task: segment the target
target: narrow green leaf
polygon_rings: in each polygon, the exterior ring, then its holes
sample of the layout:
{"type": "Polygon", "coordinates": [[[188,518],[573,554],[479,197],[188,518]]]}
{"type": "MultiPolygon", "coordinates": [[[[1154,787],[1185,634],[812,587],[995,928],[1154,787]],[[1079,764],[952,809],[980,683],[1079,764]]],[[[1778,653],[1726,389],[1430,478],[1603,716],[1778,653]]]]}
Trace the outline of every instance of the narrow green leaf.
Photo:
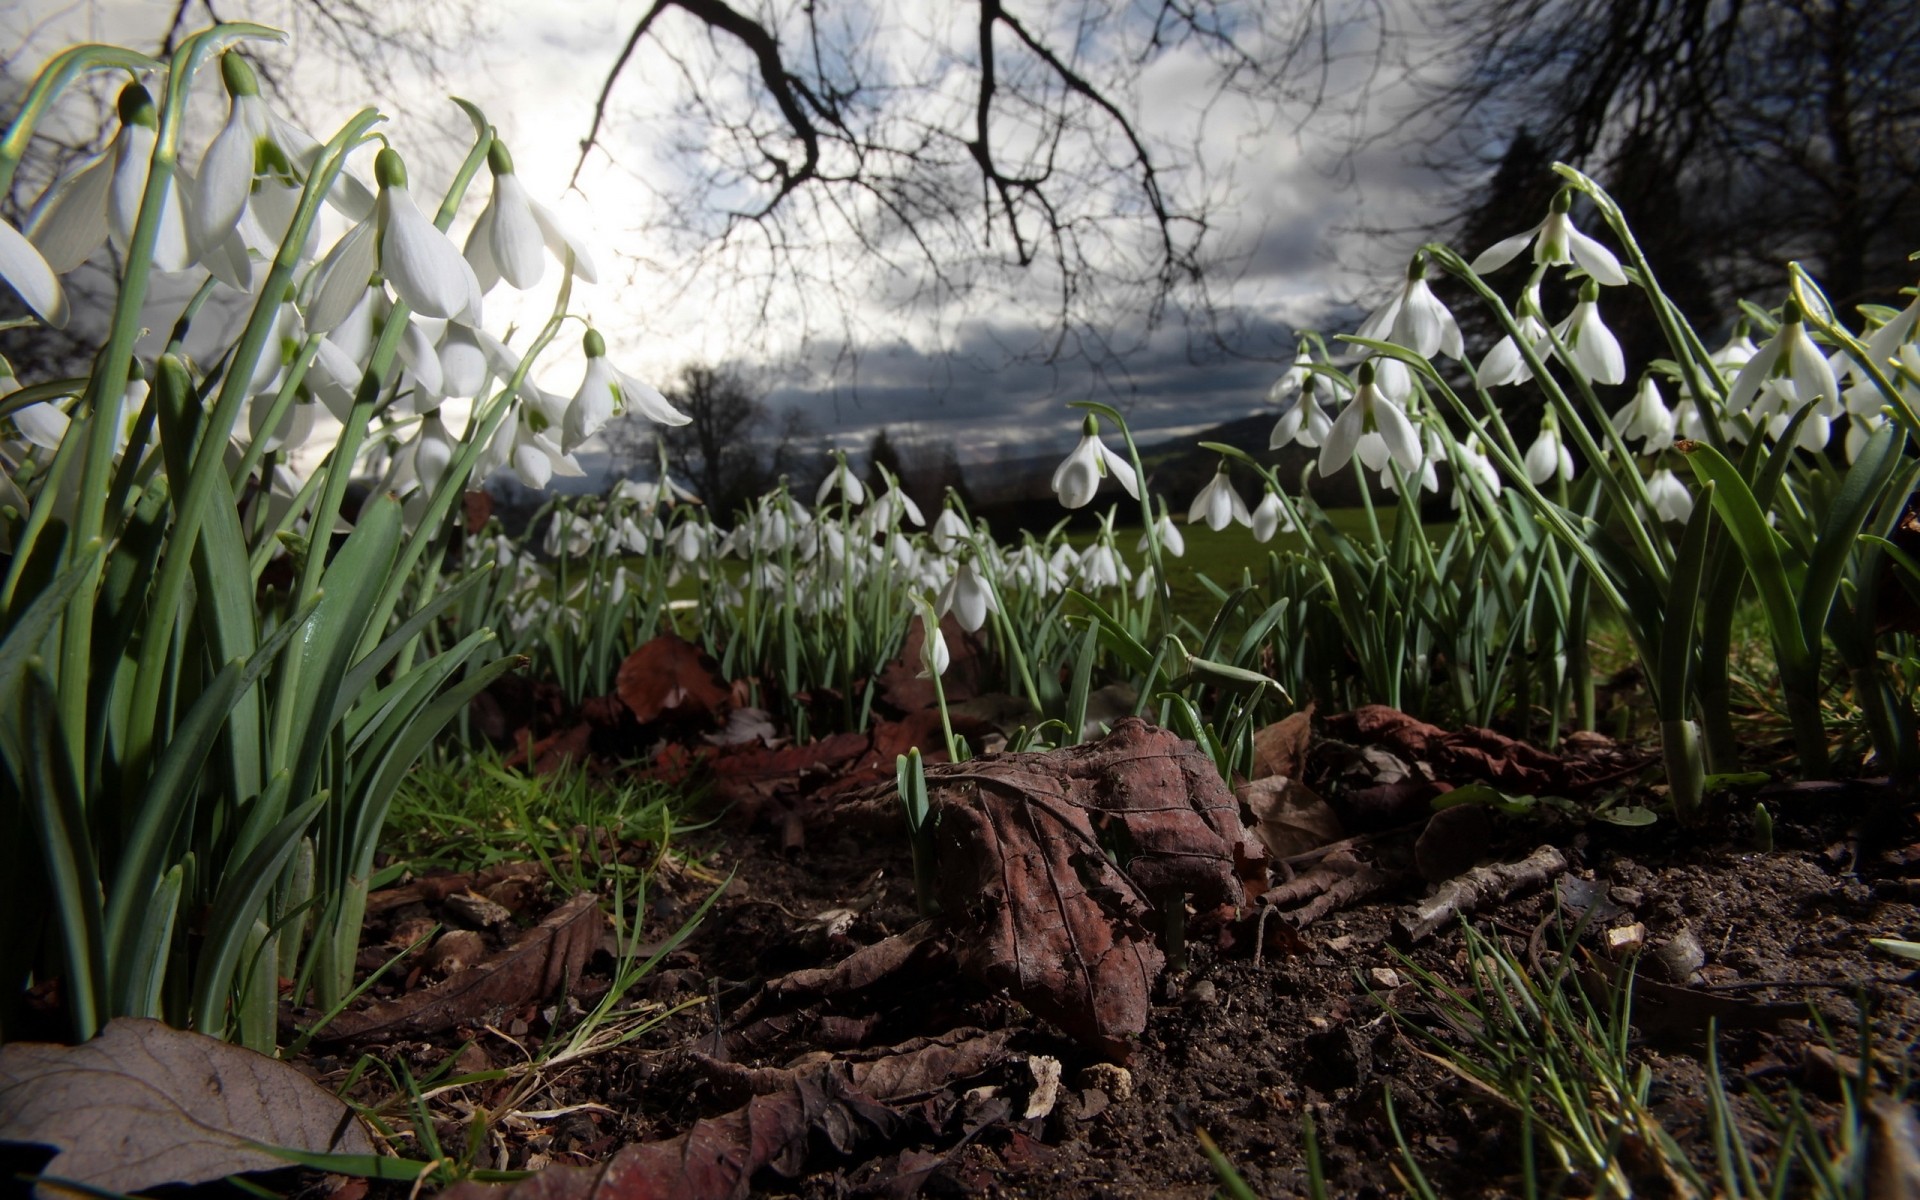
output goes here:
{"type": "Polygon", "coordinates": [[[1699,477],[1717,484],[1711,501],[1739,549],[1766,612],[1783,669],[1803,673],[1813,669],[1815,660],[1804,635],[1782,558],[1779,537],[1771,530],[1753,492],[1731,463],[1720,452],[1703,442],[1685,440],[1675,443],[1699,477]]]}

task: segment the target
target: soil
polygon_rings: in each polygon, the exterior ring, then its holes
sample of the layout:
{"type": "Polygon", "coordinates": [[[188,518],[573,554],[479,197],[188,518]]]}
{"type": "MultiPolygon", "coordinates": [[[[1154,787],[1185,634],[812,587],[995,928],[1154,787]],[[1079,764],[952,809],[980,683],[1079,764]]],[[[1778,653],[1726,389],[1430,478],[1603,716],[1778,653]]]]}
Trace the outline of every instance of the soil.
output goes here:
{"type": "MultiPolygon", "coordinates": [[[[1200,1146],[1204,1130],[1260,1196],[1307,1195],[1304,1119],[1311,1114],[1330,1196],[1404,1195],[1403,1162],[1387,1118],[1388,1095],[1407,1145],[1439,1195],[1521,1195],[1521,1124],[1507,1107],[1429,1055],[1418,1029],[1446,1031],[1416,972],[1465,988],[1467,959],[1458,919],[1415,941],[1406,934],[1407,909],[1434,888],[1416,870],[1418,821],[1363,834],[1337,854],[1299,855],[1302,876],[1336,859],[1368,881],[1335,904],[1286,904],[1260,920],[1275,895],[1189,916],[1186,965],[1159,973],[1143,1029],[1115,1055],[929,951],[857,985],[821,984],[793,1003],[775,1002],[781,986],[919,928],[906,838],[880,823],[840,818],[832,804],[814,803],[800,824],[780,805],[736,805],[699,837],[694,868],[665,865],[654,878],[640,941],[662,947],[724,876],[730,881],[710,912],[631,992],[673,1011],[632,1042],[582,1058],[503,1114],[511,1081],[476,1084],[435,1100],[443,1144],[463,1143],[462,1115],[484,1107],[495,1118],[480,1165],[510,1169],[592,1167],[639,1143],[748,1171],[747,1178],[680,1176],[687,1196],[1207,1197],[1220,1186],[1200,1146]],[[832,1081],[894,1051],[983,1037],[992,1050],[958,1075],[879,1104],[835,1092],[832,1081]],[[805,1113],[798,1142],[759,1158],[700,1140],[752,1103],[797,1093],[805,1113]],[[1043,1102],[1052,1061],[1059,1066],[1059,1090],[1043,1102]]],[[[1868,1031],[1873,1090],[1913,1100],[1908,1069],[1920,1022],[1915,972],[1868,944],[1869,937],[1920,938],[1920,824],[1913,799],[1877,786],[1773,786],[1773,849],[1752,848],[1752,791],[1708,815],[1718,839],[1682,832],[1668,818],[1644,827],[1592,819],[1593,810],[1477,819],[1459,863],[1541,861],[1534,851],[1551,845],[1565,865],[1473,910],[1469,919],[1523,962],[1557,957],[1580,910],[1580,952],[1609,963],[1608,936],[1645,938],[1632,1048],[1651,1073],[1650,1103],[1663,1125],[1704,1168],[1712,1164],[1705,1068],[1708,1018],[1716,1020],[1718,1058],[1750,1146],[1771,1152],[1751,1097],[1799,1092],[1823,1130],[1841,1120],[1841,1085],[1868,1031]]],[[[315,1045],[303,1065],[336,1086],[366,1053],[425,1078],[437,1067],[510,1068],[566,1032],[609,986],[612,938],[574,954],[564,984],[513,1006],[457,1015],[445,1029],[315,1045]]],[[[433,919],[482,928],[470,951],[498,954],[560,902],[531,871],[459,882],[467,911],[450,914],[431,883],[369,917],[368,946],[404,945],[433,919]],[[472,914],[474,894],[496,897],[510,916],[489,926],[472,914]]],[[[430,990],[436,973],[420,957],[378,983],[363,1006],[430,990]]],[[[1352,748],[1323,743],[1308,760],[1305,779],[1337,798],[1352,748]]],[[[552,1196],[639,1196],[585,1172],[552,1196]]],[[[1666,1193],[1651,1157],[1628,1172],[1651,1195],[1666,1193]]],[[[391,1091],[379,1075],[363,1075],[354,1093],[370,1101],[391,1091]]],[[[313,1181],[314,1193],[352,1200],[361,1185],[313,1181]]],[[[601,849],[639,862],[654,851],[644,845],[601,849]]],[[[1543,1154],[1543,1177],[1572,1195],[1586,1185],[1554,1178],[1543,1154]]],[[[1615,790],[1647,798],[1632,772],[1615,790]]]]}

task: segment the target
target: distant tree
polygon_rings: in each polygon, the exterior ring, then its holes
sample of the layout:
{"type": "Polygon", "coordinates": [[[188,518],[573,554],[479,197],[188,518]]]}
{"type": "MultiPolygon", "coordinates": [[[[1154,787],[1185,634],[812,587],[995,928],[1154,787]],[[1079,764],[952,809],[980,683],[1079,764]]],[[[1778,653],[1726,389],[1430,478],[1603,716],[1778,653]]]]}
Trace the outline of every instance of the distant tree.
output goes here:
{"type": "Polygon", "coordinates": [[[683,367],[676,383],[662,391],[668,401],[691,419],[685,426],[660,427],[636,415],[615,422],[604,433],[617,469],[630,470],[650,464],[656,429],[666,444],[672,468],[683,474],[717,518],[724,519],[776,484],[781,476],[812,475],[812,469],[804,454],[810,439],[804,415],[791,409],[777,416],[757,395],[749,379],[735,369],[695,363],[683,367]]]}
{"type": "Polygon", "coordinates": [[[1555,159],[1572,163],[1600,179],[1624,208],[1663,283],[1695,317],[1727,312],[1734,297],[1777,295],[1786,261],[1803,260],[1843,310],[1864,300],[1889,301],[1914,275],[1906,259],[1920,230],[1920,25],[1909,7],[1868,0],[1441,0],[1439,24],[1457,30],[1456,66],[1425,97],[1434,126],[1451,133],[1429,162],[1468,183],[1459,210],[1463,244],[1469,252],[1538,221],[1554,185],[1543,169],[1555,159]],[[1499,162],[1489,187],[1485,169],[1499,162]]]}
{"type": "Polygon", "coordinates": [[[943,441],[936,446],[925,442],[909,440],[896,441],[885,426],[874,434],[868,449],[864,481],[870,490],[884,488],[879,468],[883,467],[898,480],[902,491],[913,500],[930,523],[951,488],[970,509],[971,499],[963,472],[951,443],[943,441]]]}

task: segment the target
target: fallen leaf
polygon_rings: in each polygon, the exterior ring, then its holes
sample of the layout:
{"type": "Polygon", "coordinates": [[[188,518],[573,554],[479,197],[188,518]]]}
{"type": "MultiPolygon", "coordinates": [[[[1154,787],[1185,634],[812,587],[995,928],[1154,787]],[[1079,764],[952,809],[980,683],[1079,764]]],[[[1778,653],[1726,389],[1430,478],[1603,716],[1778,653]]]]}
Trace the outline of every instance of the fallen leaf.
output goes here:
{"type": "Polygon", "coordinates": [[[552,995],[567,982],[578,977],[599,944],[602,922],[595,894],[583,892],[569,900],[495,956],[451,974],[440,986],[410,992],[400,998],[341,1014],[314,1036],[320,1042],[363,1041],[378,1037],[417,1036],[484,1019],[488,1013],[552,995]]]}
{"type": "Polygon", "coordinates": [[[923,1039],[863,1062],[826,1061],[801,1068],[744,1068],[695,1055],[718,1092],[748,1095],[744,1105],[720,1116],[700,1119],[676,1137],[624,1147],[603,1163],[588,1167],[554,1167],[505,1188],[463,1182],[442,1194],[445,1200],[729,1200],[749,1195],[755,1174],[764,1170],[789,1179],[801,1173],[816,1145],[845,1157],[871,1144],[899,1140],[908,1132],[930,1133],[957,1101],[956,1085],[1008,1059],[1008,1032],[967,1031],[965,1038],[923,1039]]]}
{"type": "Polygon", "coordinates": [[[1233,850],[1245,835],[1235,804],[1210,760],[1191,743],[1130,716],[1099,742],[1049,752],[1000,756],[927,768],[928,801],[936,816],[935,879],[945,921],[961,935],[955,939],[964,970],[989,986],[1007,988],[1014,998],[1100,1052],[1123,1058],[1129,1038],[1145,1028],[1152,985],[1166,961],[1155,937],[1159,907],[1190,894],[1198,908],[1233,902],[1239,894],[1233,850]],[[1108,857],[1108,845],[1122,848],[1123,867],[1108,857]]]}
{"type": "Polygon", "coordinates": [[[1310,746],[1314,705],[1310,703],[1306,708],[1256,732],[1253,739],[1254,759],[1253,776],[1256,780],[1278,775],[1296,779],[1304,777],[1307,752],[1310,746]]]}
{"type": "Polygon", "coordinates": [[[731,701],[731,690],[719,674],[718,664],[700,649],[672,634],[659,634],[623,660],[616,677],[617,694],[641,723],[653,721],[668,712],[701,712],[713,719],[721,718],[731,701]]]}
{"type": "Polygon", "coordinates": [[[45,1174],[112,1192],[128,1193],[170,1183],[197,1184],[235,1174],[286,1168],[288,1161],[261,1148],[263,1144],[319,1153],[373,1154],[373,1144],[345,1104],[288,1065],[250,1050],[151,1020],[118,1017],[93,1040],[75,1047],[20,1042],[0,1049],[0,1141],[49,1145],[60,1151],[45,1167],[45,1174]]]}
{"type": "Polygon", "coordinates": [[[1342,839],[1347,835],[1338,817],[1324,799],[1286,775],[1269,775],[1236,789],[1236,794],[1257,819],[1252,831],[1274,859],[1287,859],[1342,839]]]}

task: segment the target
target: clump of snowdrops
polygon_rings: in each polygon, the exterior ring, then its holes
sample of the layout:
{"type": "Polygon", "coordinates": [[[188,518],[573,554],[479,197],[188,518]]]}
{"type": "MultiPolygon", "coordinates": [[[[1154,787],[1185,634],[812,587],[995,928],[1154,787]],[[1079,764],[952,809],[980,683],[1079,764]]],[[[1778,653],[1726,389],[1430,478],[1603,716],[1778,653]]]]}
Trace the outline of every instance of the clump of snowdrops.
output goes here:
{"type": "Polygon", "coordinates": [[[572,398],[545,393],[528,374],[565,328],[574,278],[593,279],[590,254],[527,189],[483,114],[466,104],[475,137],[444,193],[425,200],[371,107],[321,142],[270,109],[239,46],[280,35],[257,25],[226,24],[188,38],[166,62],[111,46],[76,46],[47,63],[0,140],[0,189],[89,74],[124,78],[107,150],[61,175],[37,201],[24,231],[0,222],[0,273],[41,324],[73,327],[95,352],[82,379],[4,379],[0,485],[0,782],[7,933],[0,947],[6,1005],[54,980],[77,1038],[117,1015],[154,1016],[268,1049],[275,1043],[281,978],[326,1010],[348,995],[377,840],[399,778],[475,692],[514,664],[485,627],[430,646],[421,634],[485,582],[483,573],[439,586],[454,506],[469,478],[502,466],[536,487],[579,468],[573,450],[628,406],[666,423],[681,420],[655,391],[612,366],[601,334],[585,330],[583,383],[572,398]],[[509,347],[483,324],[484,297],[499,285],[553,289],[552,317],[523,346],[509,347]],[[189,94],[223,86],[231,115],[203,147],[186,145],[189,94]],[[113,293],[99,304],[66,294],[72,271],[92,260],[111,264],[113,293]],[[484,167],[490,199],[461,243],[446,232],[484,167]],[[379,482],[356,504],[348,481],[371,473],[379,482]],[[220,339],[214,313],[237,314],[239,333],[220,339]]]}

